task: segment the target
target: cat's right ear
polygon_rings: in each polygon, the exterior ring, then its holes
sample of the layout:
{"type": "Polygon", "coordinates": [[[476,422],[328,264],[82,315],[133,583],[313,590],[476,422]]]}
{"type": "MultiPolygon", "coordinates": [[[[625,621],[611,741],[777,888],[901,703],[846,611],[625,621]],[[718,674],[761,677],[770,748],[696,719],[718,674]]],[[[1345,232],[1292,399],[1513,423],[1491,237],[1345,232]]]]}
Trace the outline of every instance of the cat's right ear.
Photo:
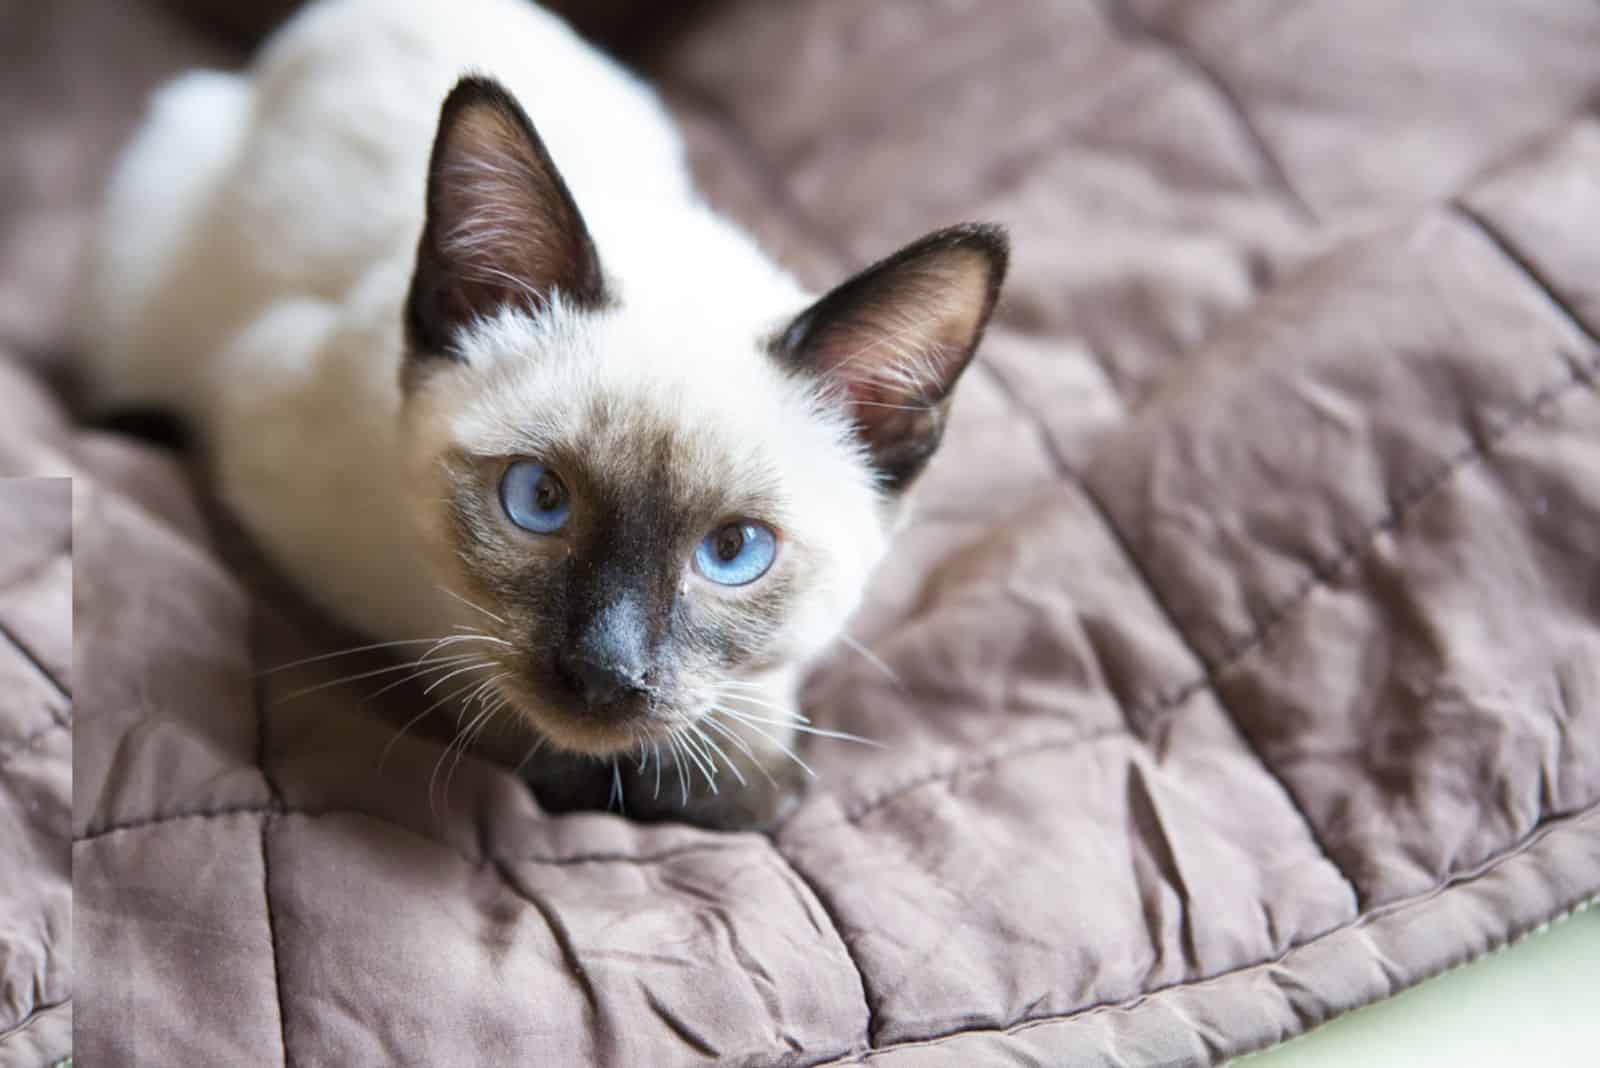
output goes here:
{"type": "Polygon", "coordinates": [[[536,314],[558,296],[563,305],[594,308],[608,303],[595,246],[568,188],[525,112],[508,92],[492,79],[470,76],[460,80],[443,103],[428,172],[425,220],[406,310],[409,350],[407,380],[418,361],[454,358],[454,336],[463,327],[509,307],[536,314]]]}

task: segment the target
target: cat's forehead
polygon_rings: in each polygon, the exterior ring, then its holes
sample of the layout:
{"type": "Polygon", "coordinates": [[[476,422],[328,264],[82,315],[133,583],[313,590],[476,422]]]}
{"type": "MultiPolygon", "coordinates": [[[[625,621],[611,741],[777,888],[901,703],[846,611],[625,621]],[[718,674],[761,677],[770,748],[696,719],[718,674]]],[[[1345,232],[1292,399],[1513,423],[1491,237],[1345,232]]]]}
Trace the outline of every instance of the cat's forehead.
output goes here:
{"type": "Polygon", "coordinates": [[[805,491],[797,485],[838,459],[840,430],[817,412],[814,399],[760,352],[754,339],[674,338],[586,323],[561,328],[511,323],[482,333],[471,356],[475,370],[448,417],[454,447],[481,456],[522,456],[579,465],[584,478],[619,489],[645,478],[663,481],[673,496],[697,499],[763,499],[777,504],[805,491]]]}

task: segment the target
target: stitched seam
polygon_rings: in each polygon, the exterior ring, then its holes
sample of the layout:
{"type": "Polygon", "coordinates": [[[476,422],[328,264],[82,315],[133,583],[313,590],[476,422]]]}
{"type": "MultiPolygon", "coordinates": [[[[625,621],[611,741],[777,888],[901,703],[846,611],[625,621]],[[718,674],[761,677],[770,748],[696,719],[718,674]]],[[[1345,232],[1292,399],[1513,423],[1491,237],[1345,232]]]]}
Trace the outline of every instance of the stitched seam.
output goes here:
{"type": "MultiPolygon", "coordinates": [[[[1044,419],[1023,399],[1021,394],[997,368],[987,362],[978,364],[1001,391],[1011,408],[1030,423],[1038,443],[1060,479],[1078,487],[1095,510],[1102,525],[1107,527],[1120,551],[1129,558],[1135,576],[1158,604],[1160,599],[1144,570],[1133,561],[1120,532],[1110,525],[1107,513],[1097,498],[1090,494],[1083,480],[1055,442],[1044,419]]],[[[1208,687],[1211,680],[1204,673],[1158,696],[1152,703],[1130,706],[1118,700],[1129,733],[1138,738],[1139,734],[1135,727],[1136,718],[1162,714],[1184,703],[1197,692],[1208,687]]],[[[1190,647],[1191,653],[1203,667],[1206,662],[1190,647]]]]}
{"type": "MultiPolygon", "coordinates": [[[[1251,632],[1225,646],[1209,674],[1212,682],[1268,639],[1273,631],[1317,589],[1326,586],[1371,549],[1379,535],[1396,530],[1411,512],[1463,470],[1490,457],[1496,445],[1539,416],[1575,387],[1593,386],[1581,365],[1576,365],[1566,377],[1543,386],[1495,430],[1479,438],[1472,438],[1463,446],[1406,491],[1397,496],[1390,510],[1367,528],[1330,560],[1313,562],[1310,574],[1295,591],[1267,612],[1251,632]]],[[[1598,360],[1587,369],[1590,375],[1600,364],[1598,360]]]]}
{"type": "MultiPolygon", "coordinates": [[[[1233,726],[1246,750],[1269,778],[1275,782],[1302,824],[1310,842],[1349,889],[1359,911],[1362,895],[1348,875],[1332,856],[1308,813],[1287,783],[1263,757],[1220,688],[1213,685],[1212,692],[1216,702],[1233,726]]],[[[1119,547],[1121,553],[1150,594],[1167,625],[1202,669],[1206,668],[1206,662],[1186,631],[1178,622],[1165,597],[1158,589],[1152,578],[1104,504],[1083,479],[1073,476],[1076,483],[1097,514],[1104,527],[1119,547]]]]}
{"type": "MultiPolygon", "coordinates": [[[[1317,589],[1328,584],[1371,549],[1378,535],[1397,529],[1410,512],[1462,470],[1489,457],[1499,443],[1536,418],[1568,392],[1577,387],[1598,388],[1593,376],[1600,371],[1600,357],[1589,363],[1570,365],[1570,374],[1540,388],[1493,431],[1464,445],[1397,498],[1390,511],[1369,525],[1330,560],[1312,562],[1310,575],[1291,593],[1266,612],[1250,632],[1226,644],[1214,662],[1194,652],[1204,671],[1153,702],[1135,709],[1142,716],[1157,716],[1172,709],[1201,688],[1217,689],[1217,679],[1262,644],[1317,589]]],[[[1063,478],[1079,486],[1104,517],[1105,512],[1094,495],[1057,448],[1043,419],[1013,390],[1000,373],[988,364],[979,364],[1002,386],[1014,408],[1033,424],[1042,447],[1063,478]]],[[[1160,599],[1141,569],[1137,569],[1147,589],[1160,599]]]]}
{"type": "MultiPolygon", "coordinates": [[[[1222,693],[1218,679],[1267,641],[1271,634],[1319,588],[1327,585],[1351,564],[1364,557],[1380,534],[1397,528],[1407,515],[1461,470],[1488,456],[1495,445],[1535,418],[1576,386],[1595,386],[1580,364],[1566,378],[1544,386],[1496,430],[1480,439],[1474,439],[1398,498],[1390,511],[1351,542],[1332,560],[1316,565],[1301,586],[1267,613],[1252,632],[1225,648],[1215,665],[1202,656],[1172,615],[1164,599],[1101,502],[1056,447],[1042,419],[1011,388],[991,366],[990,372],[1019,412],[1031,421],[1044,449],[1062,476],[1080,488],[1178,637],[1201,666],[1201,673],[1141,714],[1152,717],[1167,712],[1200,688],[1209,687],[1250,752],[1277,783],[1305,824],[1312,841],[1350,886],[1350,879],[1328,853],[1304,809],[1274,769],[1264,761],[1222,693]]],[[[1589,368],[1591,374],[1600,363],[1597,359],[1589,368]]]]}
{"type": "MultiPolygon", "coordinates": [[[[1520,270],[1562,317],[1592,345],[1600,350],[1600,336],[1557,291],[1549,281],[1522,252],[1520,248],[1476,210],[1459,200],[1449,202],[1449,208],[1478,229],[1496,248],[1500,253],[1520,270]]],[[[1581,363],[1573,366],[1581,369],[1581,363]]]]}
{"type": "MultiPolygon", "coordinates": [[[[1215,700],[1232,725],[1246,751],[1277,786],[1300,821],[1310,842],[1349,889],[1359,911],[1361,894],[1342,867],[1332,857],[1309,815],[1288,785],[1262,757],[1219,688],[1213,684],[1207,662],[1172,612],[1165,598],[1104,504],[1061,453],[1043,420],[1021,398],[1000,373],[991,367],[990,372],[1012,406],[1031,422],[1041,446],[1061,477],[1077,487],[1095,512],[1101,525],[1111,538],[1170,629],[1201,669],[1200,675],[1161,700],[1149,714],[1154,715],[1176,707],[1204,686],[1209,685],[1215,700]]],[[[1124,709],[1130,732],[1139,737],[1131,711],[1124,709]]]]}
{"type": "MultiPolygon", "coordinates": [[[[1016,1020],[1002,1027],[963,1027],[918,1039],[910,1039],[854,1054],[845,1058],[812,1062],[805,1068],[829,1068],[862,1063],[879,1054],[892,1053],[904,1049],[935,1046],[974,1034],[1009,1036],[1041,1026],[1063,1023],[1092,1014],[1132,1010],[1155,995],[1196,989],[1281,966],[1310,947],[1381,918],[1424,905],[1441,894],[1472,883],[1495,872],[1503,863],[1516,859],[1549,836],[1575,828],[1579,834],[1588,829],[1582,825],[1600,815],[1600,803],[1594,803],[1570,815],[1544,821],[1508,849],[1478,867],[1443,880],[1426,891],[1378,907],[1294,945],[1271,958],[1250,965],[1148,989],[1124,1000],[1102,1002],[1065,1012],[1016,1020]]],[[[1512,941],[1589,899],[1600,887],[1578,891],[1574,897],[1560,902],[1541,919],[1526,923],[1521,932],[1508,932],[1506,941],[1512,941]]],[[[1426,980],[1419,977],[1392,994],[1426,980]]],[[[1239,1056],[1246,1052],[1240,1049],[1231,1056],[1239,1056]]]]}
{"type": "MultiPolygon", "coordinates": [[[[30,646],[23,642],[9,625],[0,619],[0,637],[13,647],[25,660],[55,691],[64,700],[71,702],[71,693],[67,686],[46,667],[30,646]]],[[[58,714],[52,707],[51,713],[54,718],[58,714]]]]}
{"type": "Polygon", "coordinates": [[[1182,41],[1144,22],[1125,0],[1101,0],[1102,14],[1112,29],[1129,37],[1142,38],[1160,46],[1204,83],[1227,108],[1260,162],[1269,183],[1289,204],[1302,221],[1314,224],[1320,221],[1311,206],[1290,181],[1286,171],[1249,116],[1239,96],[1226,81],[1182,41]]]}
{"type": "MultiPolygon", "coordinates": [[[[1174,983],[1139,994],[1135,1002],[1160,991],[1199,986],[1278,965],[1295,952],[1340,932],[1367,924],[1375,919],[1425,903],[1442,893],[1484,877],[1551,835],[1600,815],[1600,802],[1567,815],[1548,818],[1494,857],[1467,871],[1455,873],[1427,890],[1364,912],[1354,919],[1291,946],[1274,958],[1236,969],[1174,983]]],[[[280,809],[267,804],[198,813],[159,817],[98,832],[76,840],[86,844],[107,835],[193,819],[207,819],[244,814],[295,815],[310,818],[333,815],[357,815],[385,823],[444,847],[448,845],[383,816],[354,809],[280,809]]],[[[1132,1001],[1102,1003],[1051,1016],[1013,1021],[1004,1031],[1065,1020],[1094,1011],[1132,1007],[1132,1001]]],[[[996,1028],[964,1028],[931,1038],[866,1050],[861,1056],[890,1051],[902,1045],[920,1045],[973,1033],[994,1032],[996,1028]]],[[[470,857],[456,852],[472,863],[566,862],[569,858],[470,857]]],[[[652,856],[604,856],[604,860],[644,862],[693,851],[693,847],[682,847],[652,856]]],[[[816,1066],[859,1063],[859,1058],[821,1062],[816,1066]]],[[[795,868],[781,849],[772,849],[787,867],[795,868]]],[[[810,882],[800,877],[800,881],[822,902],[810,882]]],[[[835,933],[843,943],[842,933],[835,924],[835,933]]]]}

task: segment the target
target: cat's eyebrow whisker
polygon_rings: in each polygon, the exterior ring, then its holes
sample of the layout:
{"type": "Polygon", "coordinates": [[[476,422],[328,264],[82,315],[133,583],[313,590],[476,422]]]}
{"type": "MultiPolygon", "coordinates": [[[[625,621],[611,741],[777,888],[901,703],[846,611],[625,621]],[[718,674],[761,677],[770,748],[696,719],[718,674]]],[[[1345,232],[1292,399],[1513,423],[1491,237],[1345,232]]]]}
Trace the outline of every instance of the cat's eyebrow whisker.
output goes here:
{"type": "Polygon", "coordinates": [[[850,648],[854,650],[886,676],[900,691],[905,691],[905,684],[898,674],[879,656],[869,648],[846,632],[841,632],[839,636],[841,641],[850,648]]]}
{"type": "Polygon", "coordinates": [[[503,625],[508,625],[504,618],[479,605],[441,584],[436,584],[438,589],[462,604],[484,614],[491,619],[503,625]]]}
{"type": "Polygon", "coordinates": [[[715,711],[732,716],[753,732],[759,735],[798,765],[810,778],[816,778],[816,772],[808,765],[790,748],[772,734],[747,718],[722,706],[715,706],[715,711]]]}
{"type": "Polygon", "coordinates": [[[728,739],[746,755],[757,769],[766,777],[770,784],[776,788],[778,784],[764,764],[757,756],[746,740],[729,727],[715,718],[718,709],[714,707],[706,710],[700,721],[708,728],[728,739]]]}

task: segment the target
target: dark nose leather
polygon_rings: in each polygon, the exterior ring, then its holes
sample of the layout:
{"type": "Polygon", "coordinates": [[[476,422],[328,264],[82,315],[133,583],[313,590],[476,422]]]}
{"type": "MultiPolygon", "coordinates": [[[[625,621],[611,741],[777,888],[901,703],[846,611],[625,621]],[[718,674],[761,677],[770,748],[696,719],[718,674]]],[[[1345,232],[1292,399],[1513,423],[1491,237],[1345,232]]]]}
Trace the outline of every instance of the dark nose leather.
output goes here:
{"type": "Polygon", "coordinates": [[[573,653],[561,656],[560,672],[571,692],[583,702],[591,715],[610,720],[628,719],[643,712],[647,702],[643,671],[635,665],[573,653]]]}
{"type": "Polygon", "coordinates": [[[568,642],[559,654],[559,671],[571,691],[584,702],[592,714],[611,719],[622,719],[641,713],[647,704],[649,642],[641,611],[631,598],[619,595],[598,611],[575,620],[568,642]]]}
{"type": "Polygon", "coordinates": [[[627,667],[613,662],[596,661],[582,656],[569,657],[565,667],[576,692],[592,708],[611,704],[625,696],[642,692],[639,675],[627,667]]]}

